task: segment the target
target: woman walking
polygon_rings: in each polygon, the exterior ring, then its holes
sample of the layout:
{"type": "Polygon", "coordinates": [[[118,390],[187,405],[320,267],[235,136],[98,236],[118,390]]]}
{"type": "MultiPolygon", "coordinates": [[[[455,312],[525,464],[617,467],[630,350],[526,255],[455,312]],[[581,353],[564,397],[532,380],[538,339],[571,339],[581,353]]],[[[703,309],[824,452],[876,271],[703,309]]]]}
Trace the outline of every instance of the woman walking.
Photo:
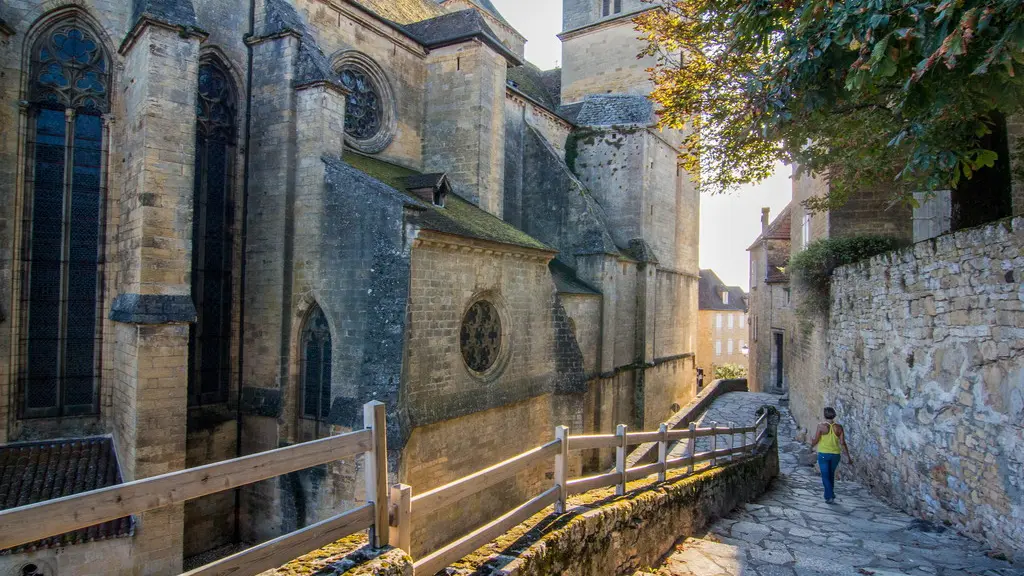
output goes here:
{"type": "Polygon", "coordinates": [[[834,423],[836,412],[832,407],[825,407],[824,412],[825,422],[819,424],[811,444],[812,449],[817,444],[818,462],[824,488],[824,497],[827,504],[835,503],[834,485],[835,481],[835,473],[841,461],[841,454],[845,453],[848,463],[853,464],[845,439],[845,432],[841,425],[834,423]]]}

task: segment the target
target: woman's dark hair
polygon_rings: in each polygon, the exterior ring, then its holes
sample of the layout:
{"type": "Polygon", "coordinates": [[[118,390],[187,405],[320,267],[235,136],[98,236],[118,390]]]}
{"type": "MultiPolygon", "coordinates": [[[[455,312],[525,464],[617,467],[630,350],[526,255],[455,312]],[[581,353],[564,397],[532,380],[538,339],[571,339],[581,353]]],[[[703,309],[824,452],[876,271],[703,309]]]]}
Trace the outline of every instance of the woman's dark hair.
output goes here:
{"type": "Polygon", "coordinates": [[[824,415],[825,419],[830,420],[834,419],[836,416],[836,412],[834,408],[830,407],[826,407],[824,410],[824,415]]]}

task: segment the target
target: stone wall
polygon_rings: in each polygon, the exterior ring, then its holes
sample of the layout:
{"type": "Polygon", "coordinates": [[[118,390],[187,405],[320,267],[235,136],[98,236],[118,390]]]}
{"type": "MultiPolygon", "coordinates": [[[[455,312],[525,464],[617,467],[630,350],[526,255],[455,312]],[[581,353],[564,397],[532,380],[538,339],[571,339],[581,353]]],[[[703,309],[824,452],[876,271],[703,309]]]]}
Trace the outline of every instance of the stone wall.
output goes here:
{"type": "MultiPolygon", "coordinates": [[[[583,29],[562,34],[562,103],[576,102],[591,94],[619,93],[650,94],[652,87],[647,69],[653,65],[652,57],[637,58],[644,46],[639,39],[632,20],[627,17],[583,29]]],[[[573,11],[566,8],[566,26],[572,26],[573,11]]],[[[641,0],[626,0],[638,4],[641,0]]],[[[595,8],[599,2],[590,2],[595,8]]]]}
{"type": "MultiPolygon", "coordinates": [[[[65,547],[42,549],[24,553],[0,555],[0,574],[18,576],[28,573],[22,570],[29,564],[37,565],[37,574],[48,576],[134,576],[143,572],[136,572],[133,567],[133,539],[129,537],[81,543],[65,547]]],[[[166,575],[171,572],[161,572],[166,575]]]]}
{"type": "Polygon", "coordinates": [[[1003,550],[1024,550],[1024,336],[1024,292],[1019,281],[1024,271],[1024,219],[1019,218],[944,236],[837,270],[834,275],[826,370],[819,394],[792,393],[792,406],[802,427],[815,423],[820,400],[835,406],[847,431],[856,474],[886,498],[923,517],[948,523],[1003,550]]]}

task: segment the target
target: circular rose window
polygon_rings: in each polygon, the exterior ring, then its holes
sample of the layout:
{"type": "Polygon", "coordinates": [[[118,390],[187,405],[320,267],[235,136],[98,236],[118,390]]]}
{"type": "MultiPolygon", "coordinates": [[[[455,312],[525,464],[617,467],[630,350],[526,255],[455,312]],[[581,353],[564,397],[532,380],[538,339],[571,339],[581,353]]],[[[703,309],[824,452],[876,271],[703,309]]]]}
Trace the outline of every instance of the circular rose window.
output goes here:
{"type": "Polygon", "coordinates": [[[340,83],[348,93],[346,104],[344,133],[346,144],[359,151],[368,154],[379,153],[389,146],[397,130],[395,98],[386,75],[380,67],[370,58],[364,54],[353,51],[347,51],[335,58],[332,65],[337,72],[340,83]]]}
{"type": "Polygon", "coordinates": [[[380,98],[371,80],[363,73],[354,69],[343,69],[340,75],[342,83],[350,92],[346,105],[345,132],[358,140],[368,140],[380,133],[382,118],[382,108],[380,98]]]}
{"type": "Polygon", "coordinates": [[[498,358],[501,346],[501,322],[497,309],[488,301],[478,301],[471,306],[464,316],[460,335],[461,349],[464,360],[469,368],[475,372],[481,373],[486,371],[494,365],[498,358]]]}

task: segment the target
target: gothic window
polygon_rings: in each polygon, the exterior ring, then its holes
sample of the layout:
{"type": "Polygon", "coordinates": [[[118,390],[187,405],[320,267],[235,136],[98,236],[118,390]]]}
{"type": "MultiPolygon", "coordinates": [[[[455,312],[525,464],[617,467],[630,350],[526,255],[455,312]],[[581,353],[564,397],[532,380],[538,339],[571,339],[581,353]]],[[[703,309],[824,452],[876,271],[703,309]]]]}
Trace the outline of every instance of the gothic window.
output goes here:
{"type": "Polygon", "coordinates": [[[622,0],[602,0],[602,16],[605,17],[614,14],[618,14],[622,12],[622,0]]]}
{"type": "Polygon", "coordinates": [[[322,310],[317,305],[310,313],[301,334],[301,414],[303,418],[316,419],[326,419],[330,412],[331,396],[332,338],[327,320],[322,310]]]}
{"type": "Polygon", "coordinates": [[[236,134],[235,94],[229,76],[213,59],[200,62],[198,93],[196,104],[196,128],[192,276],[192,293],[197,312],[197,322],[190,330],[189,353],[189,401],[193,405],[227,401],[230,370],[232,287],[231,198],[234,145],[236,134]]]}
{"type": "Polygon", "coordinates": [[[22,417],[48,417],[89,414],[97,411],[100,339],[102,331],[99,313],[103,275],[103,208],[105,204],[105,127],[102,115],[109,110],[110,64],[97,35],[76,18],[67,18],[48,28],[33,45],[30,70],[27,190],[25,220],[22,351],[22,417]]]}
{"type": "Polygon", "coordinates": [[[460,335],[461,350],[465,363],[472,371],[480,373],[484,372],[491,368],[497,360],[500,352],[502,337],[502,329],[500,317],[494,306],[489,302],[481,300],[473,304],[466,313],[463,319],[460,335]]]}
{"type": "Polygon", "coordinates": [[[363,153],[374,154],[381,152],[390,144],[397,129],[397,125],[393,92],[383,70],[371,58],[354,50],[342,54],[333,61],[333,68],[337,71],[340,82],[349,93],[346,102],[345,133],[346,144],[363,153]]]}

